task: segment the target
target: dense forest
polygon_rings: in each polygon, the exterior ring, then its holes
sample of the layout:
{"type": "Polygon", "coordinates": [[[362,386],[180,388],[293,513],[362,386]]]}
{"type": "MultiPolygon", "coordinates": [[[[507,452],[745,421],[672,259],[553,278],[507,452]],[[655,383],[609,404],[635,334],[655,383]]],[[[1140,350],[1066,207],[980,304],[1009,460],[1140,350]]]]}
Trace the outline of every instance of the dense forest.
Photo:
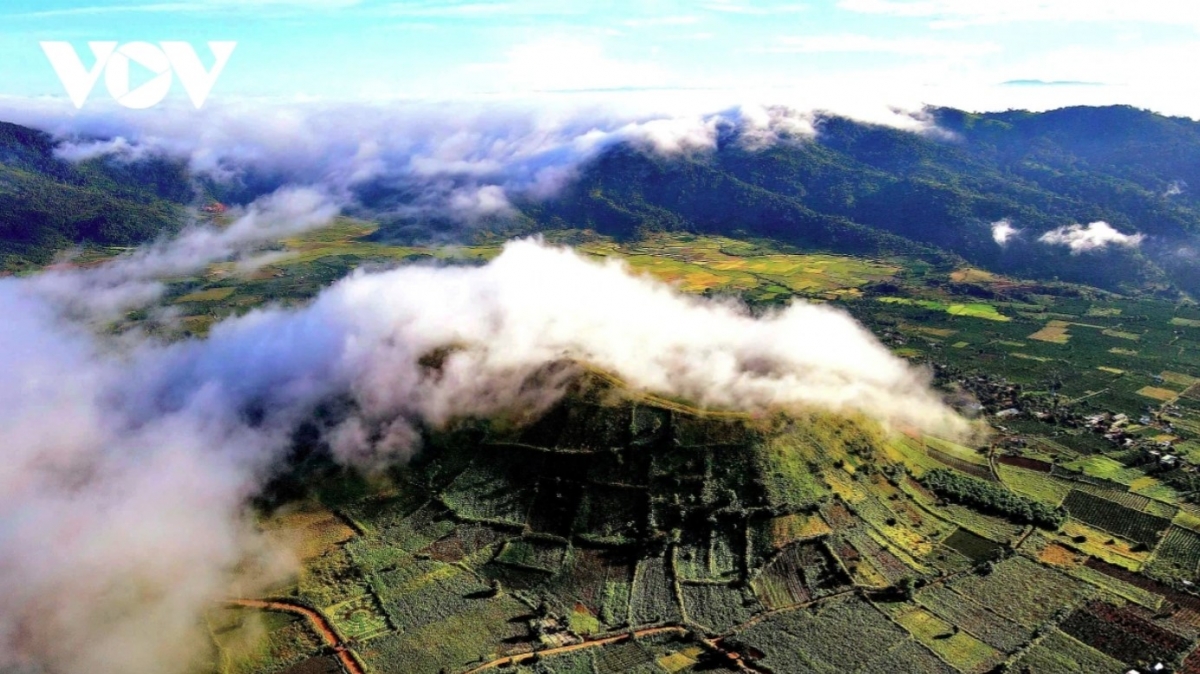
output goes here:
{"type": "Polygon", "coordinates": [[[541,223],[562,227],[589,227],[604,233],[628,237],[646,230],[685,230],[714,233],[746,232],[806,247],[872,254],[938,250],[958,255],[978,266],[1026,277],[1078,281],[1112,289],[1128,286],[1175,286],[1195,293],[1200,287],[1193,250],[1200,227],[1200,201],[1187,185],[1200,185],[1200,123],[1124,107],[1062,109],[1046,113],[1010,112],[978,115],[950,109],[928,110],[937,132],[917,133],[830,116],[818,117],[816,138],[784,139],[765,148],[751,149],[731,127],[714,151],[667,158],[628,146],[614,147],[593,161],[566,193],[553,201],[527,205],[526,212],[541,223]],[[1083,252],[1039,241],[1048,231],[1102,220],[1125,235],[1144,234],[1139,246],[1110,245],[1083,252]],[[1005,219],[1018,232],[1002,245],[994,239],[992,224],[1005,219]]]}

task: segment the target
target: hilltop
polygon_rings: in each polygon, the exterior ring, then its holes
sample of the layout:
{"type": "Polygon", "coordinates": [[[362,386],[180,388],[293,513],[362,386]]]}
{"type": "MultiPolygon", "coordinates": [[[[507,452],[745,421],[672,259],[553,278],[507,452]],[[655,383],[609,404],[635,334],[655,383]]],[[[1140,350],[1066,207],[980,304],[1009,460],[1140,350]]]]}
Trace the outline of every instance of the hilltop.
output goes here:
{"type": "MultiPolygon", "coordinates": [[[[870,421],[823,412],[757,415],[710,412],[628,390],[609,376],[584,370],[561,401],[534,420],[475,419],[427,435],[425,448],[413,465],[370,480],[331,467],[311,454],[288,484],[278,484],[263,527],[299,536],[304,566],[295,585],[277,589],[279,605],[318,611],[362,672],[483,671],[496,668],[525,672],[734,671],[770,672],[1011,671],[1118,671],[1121,666],[1183,659],[1200,629],[1200,600],[1116,564],[1088,559],[1084,550],[1103,543],[1078,522],[1059,532],[1067,512],[1042,494],[1063,490],[1072,514],[1126,518],[1111,489],[1004,463],[988,453],[936,438],[887,432],[870,421]],[[1117,644],[1100,638],[1119,625],[1131,632],[1117,644]]],[[[263,647],[238,647],[254,624],[242,608],[229,608],[211,615],[222,671],[335,671],[301,622],[273,622],[263,647]]],[[[1171,523],[1158,509],[1133,536],[1153,546],[1171,523]]],[[[1200,536],[1174,527],[1171,536],[1200,536]]]]}

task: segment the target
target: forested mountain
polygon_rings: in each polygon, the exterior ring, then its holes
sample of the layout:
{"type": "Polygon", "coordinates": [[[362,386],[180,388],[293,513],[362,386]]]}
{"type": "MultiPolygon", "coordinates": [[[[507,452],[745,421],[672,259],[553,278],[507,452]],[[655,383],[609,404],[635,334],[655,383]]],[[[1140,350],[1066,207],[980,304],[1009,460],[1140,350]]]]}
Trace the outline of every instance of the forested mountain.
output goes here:
{"type": "MultiPolygon", "coordinates": [[[[1200,271],[1194,261],[1200,222],[1200,190],[1200,123],[1120,106],[1099,108],[1068,108],[1042,113],[1019,111],[979,114],[941,108],[926,111],[933,124],[923,134],[863,123],[830,114],[816,118],[816,137],[785,138],[764,147],[747,143],[735,126],[723,128],[716,149],[664,156],[629,144],[611,146],[581,168],[577,179],[554,198],[519,202],[524,229],[588,228],[625,238],[647,231],[674,230],[763,236],[805,247],[864,254],[939,252],[955,255],[983,268],[1028,277],[1084,282],[1107,288],[1151,287],[1200,292],[1200,271]],[[1117,238],[1069,246],[1063,229],[1054,243],[1040,240],[1047,232],[1095,222],[1108,222],[1117,238]],[[993,225],[1006,220],[1013,232],[1002,244],[996,240],[993,225]]],[[[159,158],[128,162],[99,158],[73,165],[54,156],[54,141],[46,134],[6,123],[0,133],[0,252],[36,261],[71,243],[132,244],[180,226],[183,204],[198,201],[196,184],[182,163],[159,158]]],[[[407,200],[405,188],[374,184],[360,189],[365,214],[407,200]]],[[[410,222],[397,222],[384,228],[408,236],[424,230],[410,222]]]]}
{"type": "Polygon", "coordinates": [[[77,163],[69,162],[55,156],[56,143],[49,134],[13,124],[0,123],[0,256],[33,262],[47,262],[56,251],[73,244],[89,242],[112,245],[133,245],[177,229],[183,222],[183,205],[195,198],[184,164],[160,158],[151,158],[135,162],[120,162],[98,159],[77,163]]]}
{"type": "Polygon", "coordinates": [[[560,199],[526,208],[540,222],[589,228],[626,237],[640,230],[677,229],[727,233],[738,230],[802,245],[853,252],[908,251],[921,247],[955,253],[982,267],[1026,276],[1081,281],[1107,287],[1172,282],[1193,292],[1200,288],[1191,250],[1200,227],[1200,202],[1187,186],[1200,183],[1200,124],[1124,107],[1064,109],[1045,113],[1011,112],[980,115],[947,109],[930,110],[938,130],[921,134],[829,116],[818,118],[816,139],[794,138],[759,149],[748,149],[735,129],[723,135],[716,151],[667,158],[626,146],[612,148],[589,165],[578,180],[560,199]],[[1139,246],[1112,244],[1085,252],[1037,240],[1049,230],[1104,220],[1124,235],[1145,234],[1139,246]],[[1021,231],[1002,245],[993,238],[993,224],[1003,219],[1021,231]]]}

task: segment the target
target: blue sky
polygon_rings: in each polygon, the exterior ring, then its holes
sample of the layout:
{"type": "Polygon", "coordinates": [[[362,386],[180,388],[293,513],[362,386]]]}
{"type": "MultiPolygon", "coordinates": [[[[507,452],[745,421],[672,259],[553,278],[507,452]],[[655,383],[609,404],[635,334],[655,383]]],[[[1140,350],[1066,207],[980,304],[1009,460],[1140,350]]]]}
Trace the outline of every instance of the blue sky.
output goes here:
{"type": "Polygon", "coordinates": [[[141,41],[186,40],[198,46],[209,40],[234,40],[240,44],[211,96],[329,99],[418,99],[653,91],[665,96],[684,96],[683,92],[756,92],[764,99],[778,93],[782,103],[809,92],[920,98],[978,108],[1028,104],[1024,101],[1130,102],[1170,112],[1200,113],[1200,97],[1182,89],[1177,76],[1200,56],[1200,10],[1168,1],[920,0],[822,0],[766,2],[735,0],[592,3],[532,0],[505,2],[400,2],[393,0],[7,0],[0,8],[0,97],[63,96],[63,89],[37,44],[43,40],[69,40],[84,54],[87,40],[141,41]],[[1090,82],[1105,85],[999,86],[1009,80],[1090,82]]]}

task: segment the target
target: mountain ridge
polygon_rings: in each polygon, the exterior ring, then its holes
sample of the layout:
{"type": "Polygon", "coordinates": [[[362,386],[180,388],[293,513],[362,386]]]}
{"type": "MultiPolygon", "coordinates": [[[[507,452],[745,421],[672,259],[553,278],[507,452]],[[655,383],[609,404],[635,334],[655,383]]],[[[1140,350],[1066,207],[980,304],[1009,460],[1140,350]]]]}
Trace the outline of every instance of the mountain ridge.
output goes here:
{"type": "MultiPolygon", "coordinates": [[[[764,146],[747,142],[742,130],[729,124],[719,130],[715,149],[663,155],[627,142],[613,145],[578,167],[577,176],[552,197],[514,196],[515,218],[492,218],[474,228],[454,224],[444,215],[387,215],[421,192],[408,183],[369,182],[356,188],[358,214],[383,219],[378,239],[469,238],[482,232],[512,234],[583,228],[626,239],[657,230],[768,237],[800,247],[854,254],[945,255],[992,271],[1030,278],[1078,282],[1110,290],[1200,293],[1200,271],[1194,263],[1200,244],[1200,197],[1187,186],[1200,184],[1200,123],[1123,106],[1066,108],[1045,112],[972,113],[948,108],[927,108],[925,114],[939,132],[914,132],[821,113],[814,118],[815,136],[786,136],[764,146]],[[1142,237],[1080,251],[1038,240],[1048,233],[1104,221],[1122,235],[1142,237]],[[992,226],[1006,220],[1018,233],[1002,244],[993,238],[992,226]]],[[[0,126],[0,198],[12,205],[0,219],[0,253],[8,256],[7,266],[47,262],[58,250],[78,244],[135,245],[179,228],[188,205],[216,195],[247,202],[275,185],[270,177],[247,174],[238,185],[222,187],[192,174],[183,162],[160,156],[131,161],[100,157],[73,164],[55,155],[55,139],[42,132],[7,124],[0,126]]]]}

